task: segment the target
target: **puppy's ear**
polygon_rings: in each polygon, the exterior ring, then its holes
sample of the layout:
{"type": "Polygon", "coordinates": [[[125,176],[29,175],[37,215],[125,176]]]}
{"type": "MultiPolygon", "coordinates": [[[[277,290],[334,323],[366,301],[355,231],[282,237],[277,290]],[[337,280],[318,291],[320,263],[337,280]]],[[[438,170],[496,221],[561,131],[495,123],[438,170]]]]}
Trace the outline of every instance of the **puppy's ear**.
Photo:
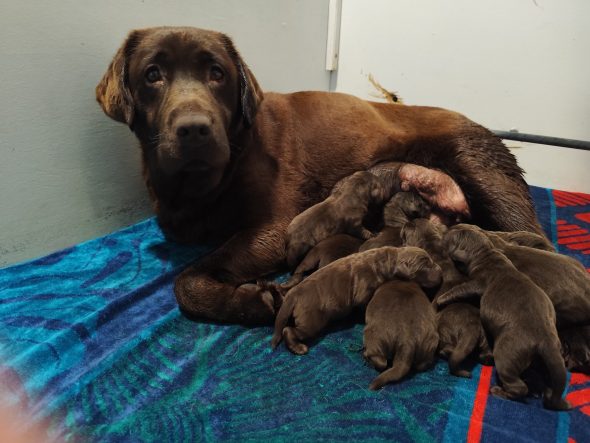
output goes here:
{"type": "Polygon", "coordinates": [[[123,44],[118,50],[102,78],[96,88],[96,98],[106,115],[117,121],[124,123],[132,127],[135,110],[133,100],[128,82],[128,72],[129,58],[142,37],[145,31],[135,30],[130,33],[123,44]]]}
{"type": "Polygon", "coordinates": [[[263,99],[263,93],[254,76],[234,46],[232,41],[226,34],[220,34],[223,45],[235,64],[236,69],[238,73],[238,77],[240,96],[240,109],[244,127],[248,128],[252,126],[255,117],[259,106],[263,99]]]}

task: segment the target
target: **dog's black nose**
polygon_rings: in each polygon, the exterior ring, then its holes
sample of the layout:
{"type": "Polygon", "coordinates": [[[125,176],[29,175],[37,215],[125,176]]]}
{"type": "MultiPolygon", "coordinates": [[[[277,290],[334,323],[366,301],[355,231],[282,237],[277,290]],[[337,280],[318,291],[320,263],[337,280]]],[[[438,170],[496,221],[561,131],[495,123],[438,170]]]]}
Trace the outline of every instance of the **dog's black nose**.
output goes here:
{"type": "Polygon", "coordinates": [[[175,132],[180,142],[185,143],[201,143],[206,141],[211,135],[211,120],[208,116],[200,114],[193,114],[179,117],[175,123],[175,132]]]}

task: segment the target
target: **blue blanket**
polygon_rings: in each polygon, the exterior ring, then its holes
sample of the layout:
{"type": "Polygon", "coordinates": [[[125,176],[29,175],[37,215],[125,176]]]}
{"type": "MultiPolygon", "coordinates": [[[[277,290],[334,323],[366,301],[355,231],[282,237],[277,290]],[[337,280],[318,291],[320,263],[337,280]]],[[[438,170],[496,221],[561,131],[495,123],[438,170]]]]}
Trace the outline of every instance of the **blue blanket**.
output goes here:
{"type": "MultiPolygon", "coordinates": [[[[562,414],[542,409],[539,399],[531,398],[521,403],[501,400],[487,394],[496,377],[492,367],[475,366],[473,379],[452,378],[442,360],[431,370],[374,393],[366,388],[376,374],[361,358],[362,325],[351,325],[329,332],[303,357],[294,356],[281,347],[273,352],[270,348],[271,327],[249,328],[190,321],[180,314],[173,295],[173,278],[180,270],[208,252],[204,249],[166,243],[153,218],[106,236],[34,260],[0,270],[0,404],[30,423],[41,423],[48,440],[55,438],[71,441],[131,442],[359,440],[386,441],[569,441],[590,441],[590,378],[576,373],[569,378],[568,397],[576,409],[562,414]]],[[[590,269],[590,196],[531,187],[532,192],[543,227],[562,253],[575,256],[590,269]]]]}

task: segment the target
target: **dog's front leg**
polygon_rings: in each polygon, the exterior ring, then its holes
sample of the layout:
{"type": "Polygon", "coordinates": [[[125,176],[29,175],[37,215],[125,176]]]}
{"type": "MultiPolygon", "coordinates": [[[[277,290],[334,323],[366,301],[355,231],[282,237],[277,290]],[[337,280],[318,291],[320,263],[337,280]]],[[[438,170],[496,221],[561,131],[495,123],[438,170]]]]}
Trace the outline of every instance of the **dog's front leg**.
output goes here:
{"type": "Polygon", "coordinates": [[[271,324],[280,303],[276,298],[277,294],[250,282],[258,278],[277,270],[286,257],[285,242],[287,222],[277,222],[255,229],[248,229],[237,233],[219,248],[194,265],[190,266],[177,277],[174,290],[178,304],[182,311],[191,316],[222,322],[246,324],[271,324]]]}

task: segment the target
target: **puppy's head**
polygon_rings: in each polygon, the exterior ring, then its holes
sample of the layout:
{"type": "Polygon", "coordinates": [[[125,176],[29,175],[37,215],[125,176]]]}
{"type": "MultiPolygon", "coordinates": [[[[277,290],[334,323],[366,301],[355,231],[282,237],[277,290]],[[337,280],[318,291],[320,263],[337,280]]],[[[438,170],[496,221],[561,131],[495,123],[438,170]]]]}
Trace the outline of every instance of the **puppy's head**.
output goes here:
{"type": "Polygon", "coordinates": [[[452,260],[463,264],[468,265],[472,260],[476,256],[482,251],[494,248],[493,244],[479,227],[473,225],[463,224],[459,224],[450,228],[444,236],[443,241],[443,247],[446,251],[452,260]]]}
{"type": "Polygon", "coordinates": [[[412,192],[397,192],[384,207],[384,224],[390,226],[406,221],[412,220],[418,218],[427,218],[431,211],[429,204],[417,194],[412,192]]]}
{"type": "Polygon", "coordinates": [[[118,51],[96,89],[96,98],[106,114],[116,120],[127,124],[140,139],[149,168],[170,175],[185,171],[204,175],[203,191],[216,186],[230,160],[230,139],[242,129],[251,126],[263,94],[255,79],[227,36],[217,32],[185,27],[159,27],[132,31],[118,51]]]}
{"type": "Polygon", "coordinates": [[[436,287],[441,283],[442,277],[442,270],[432,259],[427,252],[422,249],[415,247],[404,247],[398,249],[396,268],[396,274],[402,278],[414,281],[423,287],[427,288],[436,287]]]}
{"type": "Polygon", "coordinates": [[[387,197],[386,189],[381,179],[368,171],[358,171],[342,179],[335,184],[331,193],[332,196],[339,197],[343,196],[348,199],[356,196],[364,201],[369,201],[382,205],[387,197]]]}
{"type": "Polygon", "coordinates": [[[429,220],[422,218],[418,218],[404,224],[400,232],[400,236],[403,244],[407,246],[414,246],[427,249],[439,246],[442,240],[443,235],[446,230],[446,226],[435,224],[429,220]]]}

